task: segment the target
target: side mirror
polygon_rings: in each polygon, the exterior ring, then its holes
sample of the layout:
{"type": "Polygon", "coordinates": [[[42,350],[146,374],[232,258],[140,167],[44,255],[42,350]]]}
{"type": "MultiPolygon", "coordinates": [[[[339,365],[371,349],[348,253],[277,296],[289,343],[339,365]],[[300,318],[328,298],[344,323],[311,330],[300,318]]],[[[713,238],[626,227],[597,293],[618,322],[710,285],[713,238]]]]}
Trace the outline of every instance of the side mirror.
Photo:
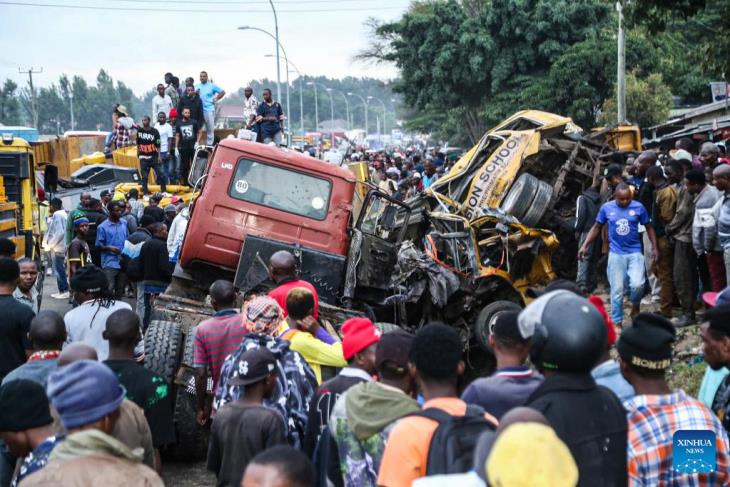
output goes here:
{"type": "Polygon", "coordinates": [[[49,193],[56,193],[58,184],[58,167],[52,164],[47,164],[44,168],[44,190],[49,193]]]}
{"type": "Polygon", "coordinates": [[[190,171],[187,177],[188,184],[192,187],[195,187],[198,181],[206,174],[209,160],[211,155],[211,149],[205,146],[201,146],[196,149],[191,166],[190,171]]]}

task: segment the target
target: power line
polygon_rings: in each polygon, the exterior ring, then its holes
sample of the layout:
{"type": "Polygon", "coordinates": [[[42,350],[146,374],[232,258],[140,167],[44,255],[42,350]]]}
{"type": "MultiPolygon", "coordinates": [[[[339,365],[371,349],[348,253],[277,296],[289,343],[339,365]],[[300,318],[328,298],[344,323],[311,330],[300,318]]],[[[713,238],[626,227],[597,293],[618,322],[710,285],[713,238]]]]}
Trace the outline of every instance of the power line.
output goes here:
{"type": "MultiPolygon", "coordinates": [[[[121,7],[81,5],[43,4],[27,2],[5,1],[0,1],[0,5],[38,7],[93,10],[110,11],[162,12],[167,13],[197,13],[204,14],[227,13],[270,13],[272,10],[230,9],[202,10],[198,9],[159,8],[121,7]]],[[[390,7],[379,7],[375,8],[371,7],[335,8],[301,9],[278,10],[279,13],[303,13],[361,11],[384,10],[389,10],[402,9],[406,7],[390,7]]]]}
{"type": "MultiPolygon", "coordinates": [[[[269,5],[268,0],[255,0],[251,1],[231,0],[154,0],[154,3],[171,4],[190,4],[202,7],[208,5],[243,5],[262,4],[269,5]]],[[[324,4],[352,2],[365,3],[370,3],[374,0],[277,0],[275,4],[324,4]]],[[[129,3],[139,3],[150,4],[151,0],[116,0],[116,2],[129,3]]]]}

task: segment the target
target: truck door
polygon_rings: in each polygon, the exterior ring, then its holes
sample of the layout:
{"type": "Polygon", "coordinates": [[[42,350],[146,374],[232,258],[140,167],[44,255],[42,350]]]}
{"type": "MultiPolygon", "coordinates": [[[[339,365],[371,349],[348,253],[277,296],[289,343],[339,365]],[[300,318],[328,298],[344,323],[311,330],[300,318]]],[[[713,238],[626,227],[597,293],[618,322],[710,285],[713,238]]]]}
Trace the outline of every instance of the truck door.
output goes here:
{"type": "Polygon", "coordinates": [[[355,286],[385,290],[390,289],[390,277],[397,260],[397,251],[406,233],[411,212],[410,207],[405,204],[377,191],[370,191],[367,196],[355,227],[355,235],[351,244],[357,248],[351,249],[350,258],[356,261],[355,276],[355,286]]]}

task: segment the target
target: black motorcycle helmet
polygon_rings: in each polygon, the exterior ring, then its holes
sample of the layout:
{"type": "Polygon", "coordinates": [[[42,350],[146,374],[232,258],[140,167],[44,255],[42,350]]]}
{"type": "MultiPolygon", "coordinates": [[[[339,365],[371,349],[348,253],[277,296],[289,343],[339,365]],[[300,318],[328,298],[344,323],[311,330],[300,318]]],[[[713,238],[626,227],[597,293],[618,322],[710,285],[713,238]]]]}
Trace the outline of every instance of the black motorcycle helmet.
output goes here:
{"type": "Polygon", "coordinates": [[[530,357],[532,362],[539,371],[550,370],[560,372],[588,373],[597,363],[607,345],[607,333],[602,316],[588,300],[569,291],[557,290],[546,294],[535,300],[520,313],[518,321],[520,332],[524,338],[531,338],[530,357]]]}

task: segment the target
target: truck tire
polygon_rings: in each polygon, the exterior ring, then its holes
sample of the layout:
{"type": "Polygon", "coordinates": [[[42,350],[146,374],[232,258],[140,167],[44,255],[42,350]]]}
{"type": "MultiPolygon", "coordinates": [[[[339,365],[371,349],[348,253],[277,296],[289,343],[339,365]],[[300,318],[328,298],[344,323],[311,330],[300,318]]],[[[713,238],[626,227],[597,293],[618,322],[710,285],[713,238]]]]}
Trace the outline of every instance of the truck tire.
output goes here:
{"type": "MultiPolygon", "coordinates": [[[[205,459],[207,453],[209,432],[207,428],[199,426],[196,420],[196,398],[193,383],[188,387],[176,383],[175,388],[174,422],[176,433],[176,444],[168,450],[166,457],[176,461],[195,461],[205,459]]],[[[188,333],[185,338],[183,353],[181,363],[193,367],[193,351],[194,333],[188,333]]]]}
{"type": "Polygon", "coordinates": [[[499,300],[486,305],[480,312],[473,326],[472,332],[478,346],[483,350],[490,353],[494,352],[489,344],[488,338],[490,333],[490,328],[496,318],[502,313],[508,311],[518,311],[522,309],[519,305],[511,301],[499,300]]]}
{"type": "Polygon", "coordinates": [[[507,195],[502,201],[500,208],[506,213],[516,218],[521,221],[525,215],[535,197],[538,187],[539,180],[534,176],[524,172],[514,183],[511,187],[507,195]]]}
{"type": "Polygon", "coordinates": [[[531,204],[525,213],[521,221],[522,224],[529,227],[536,227],[544,215],[546,211],[553,194],[553,188],[546,182],[538,180],[538,184],[534,198],[531,204]]]}
{"type": "Polygon", "coordinates": [[[173,384],[179,361],[182,345],[182,331],[179,324],[171,321],[152,320],[145,334],[145,367],[164,377],[168,384],[173,384]]]}

